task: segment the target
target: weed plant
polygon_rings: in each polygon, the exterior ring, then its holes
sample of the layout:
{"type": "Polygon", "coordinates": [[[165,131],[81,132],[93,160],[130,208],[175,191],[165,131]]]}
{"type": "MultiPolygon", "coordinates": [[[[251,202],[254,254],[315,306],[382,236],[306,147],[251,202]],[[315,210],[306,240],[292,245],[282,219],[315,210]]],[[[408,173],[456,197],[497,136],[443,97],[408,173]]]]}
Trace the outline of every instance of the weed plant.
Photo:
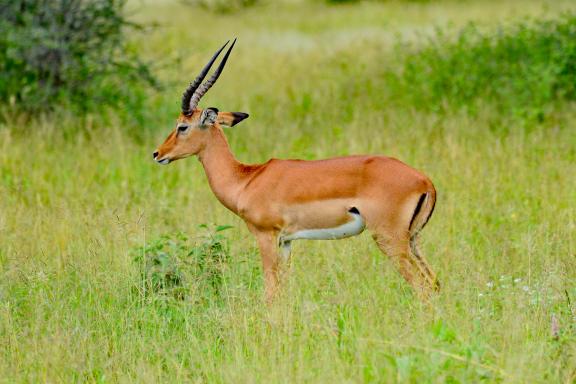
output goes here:
{"type": "Polygon", "coordinates": [[[223,272],[230,260],[229,247],[228,242],[221,232],[232,227],[227,225],[211,226],[202,223],[198,228],[203,234],[193,239],[181,232],[174,235],[166,234],[160,237],[132,250],[135,262],[139,265],[141,278],[137,286],[140,294],[147,297],[161,297],[187,301],[199,304],[220,301],[224,289],[223,272]]]}

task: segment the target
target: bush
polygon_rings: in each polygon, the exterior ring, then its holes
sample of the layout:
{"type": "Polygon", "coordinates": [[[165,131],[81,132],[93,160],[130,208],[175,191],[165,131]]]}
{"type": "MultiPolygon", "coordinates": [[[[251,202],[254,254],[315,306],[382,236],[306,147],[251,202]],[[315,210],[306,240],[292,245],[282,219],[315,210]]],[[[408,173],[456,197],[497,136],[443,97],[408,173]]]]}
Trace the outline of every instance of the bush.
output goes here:
{"type": "Polygon", "coordinates": [[[83,110],[99,107],[103,104],[113,105],[122,104],[137,108],[143,97],[137,93],[138,86],[155,84],[148,65],[139,60],[136,54],[126,42],[123,32],[128,28],[140,28],[125,19],[123,12],[125,0],[0,0],[0,103],[11,102],[26,111],[36,111],[49,109],[59,103],[71,104],[83,110]]]}
{"type": "MultiPolygon", "coordinates": [[[[340,4],[355,3],[359,3],[363,1],[364,0],[322,0],[325,2],[329,4],[340,4]]],[[[427,2],[430,0],[397,0],[395,1],[406,2],[411,2],[415,3],[418,2],[427,2]]],[[[373,2],[382,2],[380,3],[389,2],[394,2],[394,0],[370,0],[373,2]]]]}
{"type": "Polygon", "coordinates": [[[554,20],[524,22],[508,28],[501,28],[495,33],[482,33],[472,24],[460,32],[456,40],[440,31],[422,48],[414,50],[402,43],[398,50],[403,62],[402,69],[396,72],[389,72],[385,75],[388,87],[393,93],[392,98],[423,108],[443,109],[447,106],[454,108],[473,108],[476,101],[482,99],[491,100],[500,110],[540,110],[552,101],[560,99],[576,100],[576,16],[570,13],[554,20]]]}
{"type": "Polygon", "coordinates": [[[184,2],[191,5],[200,7],[211,11],[225,13],[232,13],[248,7],[253,6],[261,2],[261,0],[185,0],[184,2]]]}
{"type": "Polygon", "coordinates": [[[232,227],[230,226],[213,226],[201,225],[200,228],[205,232],[200,237],[193,239],[182,233],[171,235],[165,235],[145,246],[137,248],[133,251],[134,259],[138,264],[140,272],[140,280],[138,287],[145,296],[169,299],[186,300],[198,303],[202,303],[218,301],[221,296],[224,286],[223,273],[229,261],[229,251],[228,242],[221,232],[232,227]]]}

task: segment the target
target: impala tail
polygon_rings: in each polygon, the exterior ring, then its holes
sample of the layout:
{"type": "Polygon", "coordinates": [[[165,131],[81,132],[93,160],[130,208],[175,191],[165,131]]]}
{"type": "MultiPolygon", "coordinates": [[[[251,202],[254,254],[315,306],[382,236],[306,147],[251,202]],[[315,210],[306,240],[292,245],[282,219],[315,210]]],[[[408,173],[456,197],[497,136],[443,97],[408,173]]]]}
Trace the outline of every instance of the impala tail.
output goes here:
{"type": "Polygon", "coordinates": [[[411,236],[417,235],[425,226],[431,217],[433,213],[435,207],[436,199],[436,192],[435,188],[431,185],[431,189],[427,192],[421,195],[416,206],[414,213],[411,220],[409,228],[411,236]]]}

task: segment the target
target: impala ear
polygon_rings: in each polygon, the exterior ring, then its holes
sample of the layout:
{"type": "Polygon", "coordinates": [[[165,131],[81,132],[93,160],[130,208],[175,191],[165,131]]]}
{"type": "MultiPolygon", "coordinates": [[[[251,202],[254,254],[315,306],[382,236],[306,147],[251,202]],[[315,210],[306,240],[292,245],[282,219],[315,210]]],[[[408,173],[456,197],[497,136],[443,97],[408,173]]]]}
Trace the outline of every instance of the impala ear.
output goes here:
{"type": "Polygon", "coordinates": [[[204,127],[213,125],[217,120],[218,116],[218,109],[213,107],[211,107],[203,110],[200,119],[200,125],[204,127]]]}
{"type": "Polygon", "coordinates": [[[240,112],[221,112],[219,113],[218,114],[218,121],[220,124],[232,127],[233,126],[250,116],[246,113],[240,112]]]}

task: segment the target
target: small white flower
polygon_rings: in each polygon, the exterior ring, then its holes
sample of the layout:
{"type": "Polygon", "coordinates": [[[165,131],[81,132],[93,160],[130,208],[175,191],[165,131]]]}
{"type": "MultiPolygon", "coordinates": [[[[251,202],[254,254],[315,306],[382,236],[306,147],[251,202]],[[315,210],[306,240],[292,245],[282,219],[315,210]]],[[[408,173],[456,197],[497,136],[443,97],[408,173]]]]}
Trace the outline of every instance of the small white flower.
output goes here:
{"type": "Polygon", "coordinates": [[[522,287],[523,291],[528,292],[529,291],[529,287],[525,285],[525,286],[522,287]]]}
{"type": "Polygon", "coordinates": [[[478,296],[478,297],[482,297],[485,295],[483,293],[479,293],[478,296]]]}
{"type": "Polygon", "coordinates": [[[486,285],[488,288],[492,288],[494,285],[495,284],[491,281],[490,281],[486,283],[486,285]]]}
{"type": "Polygon", "coordinates": [[[518,283],[523,280],[520,278],[515,278],[514,281],[514,283],[518,283]]]}

